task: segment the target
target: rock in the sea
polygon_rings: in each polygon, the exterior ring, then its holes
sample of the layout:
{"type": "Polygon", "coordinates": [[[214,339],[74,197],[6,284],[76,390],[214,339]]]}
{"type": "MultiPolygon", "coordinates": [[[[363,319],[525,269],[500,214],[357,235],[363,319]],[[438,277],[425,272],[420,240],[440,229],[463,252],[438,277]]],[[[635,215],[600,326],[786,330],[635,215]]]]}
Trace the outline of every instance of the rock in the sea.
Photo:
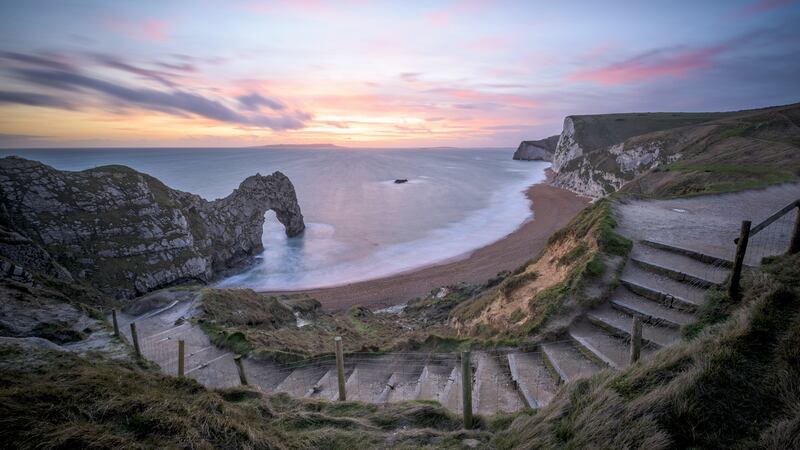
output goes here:
{"type": "Polygon", "coordinates": [[[16,157],[0,158],[0,249],[4,258],[33,272],[68,281],[75,278],[88,282],[104,292],[123,298],[134,297],[155,289],[186,281],[208,281],[220,273],[240,265],[262,251],[262,232],[265,212],[272,209],[290,237],[303,232],[304,223],[293,185],[280,171],[267,176],[257,175],[246,178],[233,193],[222,199],[208,201],[196,195],[169,188],[155,178],[124,166],[107,166],[76,172],[60,171],[41,163],[16,157]]]}
{"type": "Polygon", "coordinates": [[[408,181],[408,179],[395,179],[394,183],[396,184],[400,184],[407,183],[408,181]]]}
{"type": "Polygon", "coordinates": [[[560,135],[556,135],[544,139],[532,141],[522,141],[513,156],[513,160],[535,160],[552,161],[554,153],[558,143],[560,135]]]}

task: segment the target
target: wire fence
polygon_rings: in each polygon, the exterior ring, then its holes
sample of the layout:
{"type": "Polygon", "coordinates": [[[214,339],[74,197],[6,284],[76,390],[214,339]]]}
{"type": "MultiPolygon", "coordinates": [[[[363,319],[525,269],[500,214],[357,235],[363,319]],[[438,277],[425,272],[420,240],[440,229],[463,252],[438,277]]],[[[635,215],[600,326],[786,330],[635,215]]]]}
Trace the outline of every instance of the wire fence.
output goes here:
{"type": "MultiPolygon", "coordinates": [[[[464,378],[462,353],[434,352],[359,352],[346,354],[343,358],[342,380],[347,399],[375,403],[385,403],[408,400],[436,400],[452,411],[462,413],[465,401],[464,384],[468,382],[473,413],[482,414],[515,411],[525,407],[541,408],[550,401],[561,383],[590,375],[607,367],[617,368],[626,366],[631,360],[632,339],[631,318],[640,316],[617,305],[614,316],[597,323],[588,318],[585,326],[570,327],[563,339],[540,343],[531,350],[475,350],[470,355],[470,379],[464,378]]],[[[268,393],[285,393],[291,396],[334,400],[339,398],[340,380],[334,353],[293,361],[248,358],[238,363],[233,353],[213,346],[202,331],[187,322],[148,333],[144,328],[138,344],[143,357],[158,364],[163,372],[170,375],[181,375],[178,341],[183,341],[183,375],[194,378],[210,387],[227,387],[246,382],[268,393]]],[[[709,288],[724,287],[732,268],[737,246],[731,241],[730,253],[714,257],[686,250],[695,262],[683,260],[683,270],[661,274],[671,278],[669,289],[646,294],[677,311],[660,317],[656,315],[641,317],[645,325],[641,334],[643,358],[664,345],[682,324],[681,318],[694,311],[709,288]]],[[[783,215],[760,229],[749,240],[745,261],[750,266],[755,266],[765,257],[785,253],[796,227],[796,213],[783,215]]],[[[660,270],[655,263],[647,269],[646,251],[643,258],[646,271],[660,270]]]]}

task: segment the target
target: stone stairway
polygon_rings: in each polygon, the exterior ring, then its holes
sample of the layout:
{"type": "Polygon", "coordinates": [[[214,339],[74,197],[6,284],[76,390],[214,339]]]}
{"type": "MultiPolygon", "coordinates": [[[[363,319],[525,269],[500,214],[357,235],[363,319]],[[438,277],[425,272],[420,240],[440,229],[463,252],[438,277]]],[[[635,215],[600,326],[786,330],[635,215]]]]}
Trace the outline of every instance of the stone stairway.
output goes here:
{"type": "MultiPolygon", "coordinates": [[[[623,270],[619,285],[604,304],[588,311],[572,323],[561,337],[542,343],[531,351],[510,350],[497,352],[473,351],[471,356],[472,372],[473,413],[482,414],[516,411],[524,407],[538,408],[548,404],[560,384],[589,376],[605,368],[621,369],[629,365],[631,323],[634,316],[642,318],[643,338],[642,358],[647,358],[660,348],[670,345],[680,337],[680,327],[693,321],[696,309],[702,303],[706,289],[725,280],[727,262],[674,246],[644,240],[635,243],[631,256],[623,270]]],[[[380,403],[413,400],[434,400],[457,413],[462,411],[462,379],[460,355],[453,353],[397,353],[381,354],[355,353],[344,357],[347,400],[380,403]]],[[[233,354],[212,345],[204,332],[188,321],[195,308],[194,299],[179,301],[138,317],[121,316],[121,327],[131,339],[127,324],[135,320],[144,356],[160,365],[163,371],[172,375],[177,374],[177,340],[184,339],[186,352],[186,375],[211,388],[237,386],[240,382],[233,354]]],[[[242,361],[249,383],[268,393],[285,393],[291,396],[332,400],[338,399],[338,383],[334,357],[329,356],[285,364],[248,357],[242,361]]]]}
{"type": "Polygon", "coordinates": [[[623,270],[619,285],[612,293],[607,302],[586,312],[582,317],[572,323],[565,334],[568,340],[541,345],[546,364],[557,377],[559,382],[567,382],[590,375],[606,367],[620,369],[630,365],[630,342],[633,317],[642,318],[642,347],[641,358],[645,359],[661,348],[668,346],[680,338],[680,328],[692,322],[697,309],[702,304],[707,289],[725,282],[730,262],[675,246],[653,241],[642,240],[634,244],[631,255],[623,270]]]}

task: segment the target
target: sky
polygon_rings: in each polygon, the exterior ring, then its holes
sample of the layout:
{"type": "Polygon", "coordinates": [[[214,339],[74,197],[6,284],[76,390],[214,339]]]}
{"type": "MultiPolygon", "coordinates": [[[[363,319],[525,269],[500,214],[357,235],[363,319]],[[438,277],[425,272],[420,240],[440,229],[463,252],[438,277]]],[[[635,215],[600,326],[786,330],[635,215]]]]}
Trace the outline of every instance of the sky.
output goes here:
{"type": "Polygon", "coordinates": [[[656,1],[415,1],[317,0],[139,1],[1,0],[0,5],[0,147],[114,147],[235,146],[326,143],[356,147],[516,147],[521,140],[538,139],[560,133],[564,116],[618,112],[736,110],[800,102],[800,0],[656,1]]]}

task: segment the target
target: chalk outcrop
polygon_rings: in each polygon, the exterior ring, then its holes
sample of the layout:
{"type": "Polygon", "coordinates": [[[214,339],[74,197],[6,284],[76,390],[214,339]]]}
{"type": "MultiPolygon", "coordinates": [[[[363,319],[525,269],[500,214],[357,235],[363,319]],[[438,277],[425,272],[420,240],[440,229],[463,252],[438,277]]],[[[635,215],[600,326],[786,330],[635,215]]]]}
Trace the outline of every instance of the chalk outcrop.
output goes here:
{"type": "Polygon", "coordinates": [[[727,127],[718,125],[725,119],[737,113],[631,113],[601,115],[569,116],[565,118],[562,132],[555,150],[553,160],[553,169],[556,173],[554,180],[555,185],[586,196],[597,198],[617,190],[640,175],[653,169],[674,162],[695,151],[690,146],[727,127]]]}
{"type": "Polygon", "coordinates": [[[29,271],[64,281],[85,281],[106,293],[122,298],[134,297],[155,289],[191,280],[205,282],[226,271],[241,266],[263,250],[262,233],[265,212],[272,209],[290,237],[303,232],[304,222],[293,185],[280,171],[267,176],[255,175],[245,179],[233,193],[222,199],[207,201],[196,195],[169,188],[155,178],[124,166],[105,166],[78,172],[60,171],[38,162],[15,157],[0,158],[0,249],[11,273],[29,271]]]}
{"type": "Polygon", "coordinates": [[[526,141],[522,141],[513,155],[513,160],[533,160],[552,161],[555,150],[559,140],[560,135],[556,135],[540,140],[526,141]]]}

